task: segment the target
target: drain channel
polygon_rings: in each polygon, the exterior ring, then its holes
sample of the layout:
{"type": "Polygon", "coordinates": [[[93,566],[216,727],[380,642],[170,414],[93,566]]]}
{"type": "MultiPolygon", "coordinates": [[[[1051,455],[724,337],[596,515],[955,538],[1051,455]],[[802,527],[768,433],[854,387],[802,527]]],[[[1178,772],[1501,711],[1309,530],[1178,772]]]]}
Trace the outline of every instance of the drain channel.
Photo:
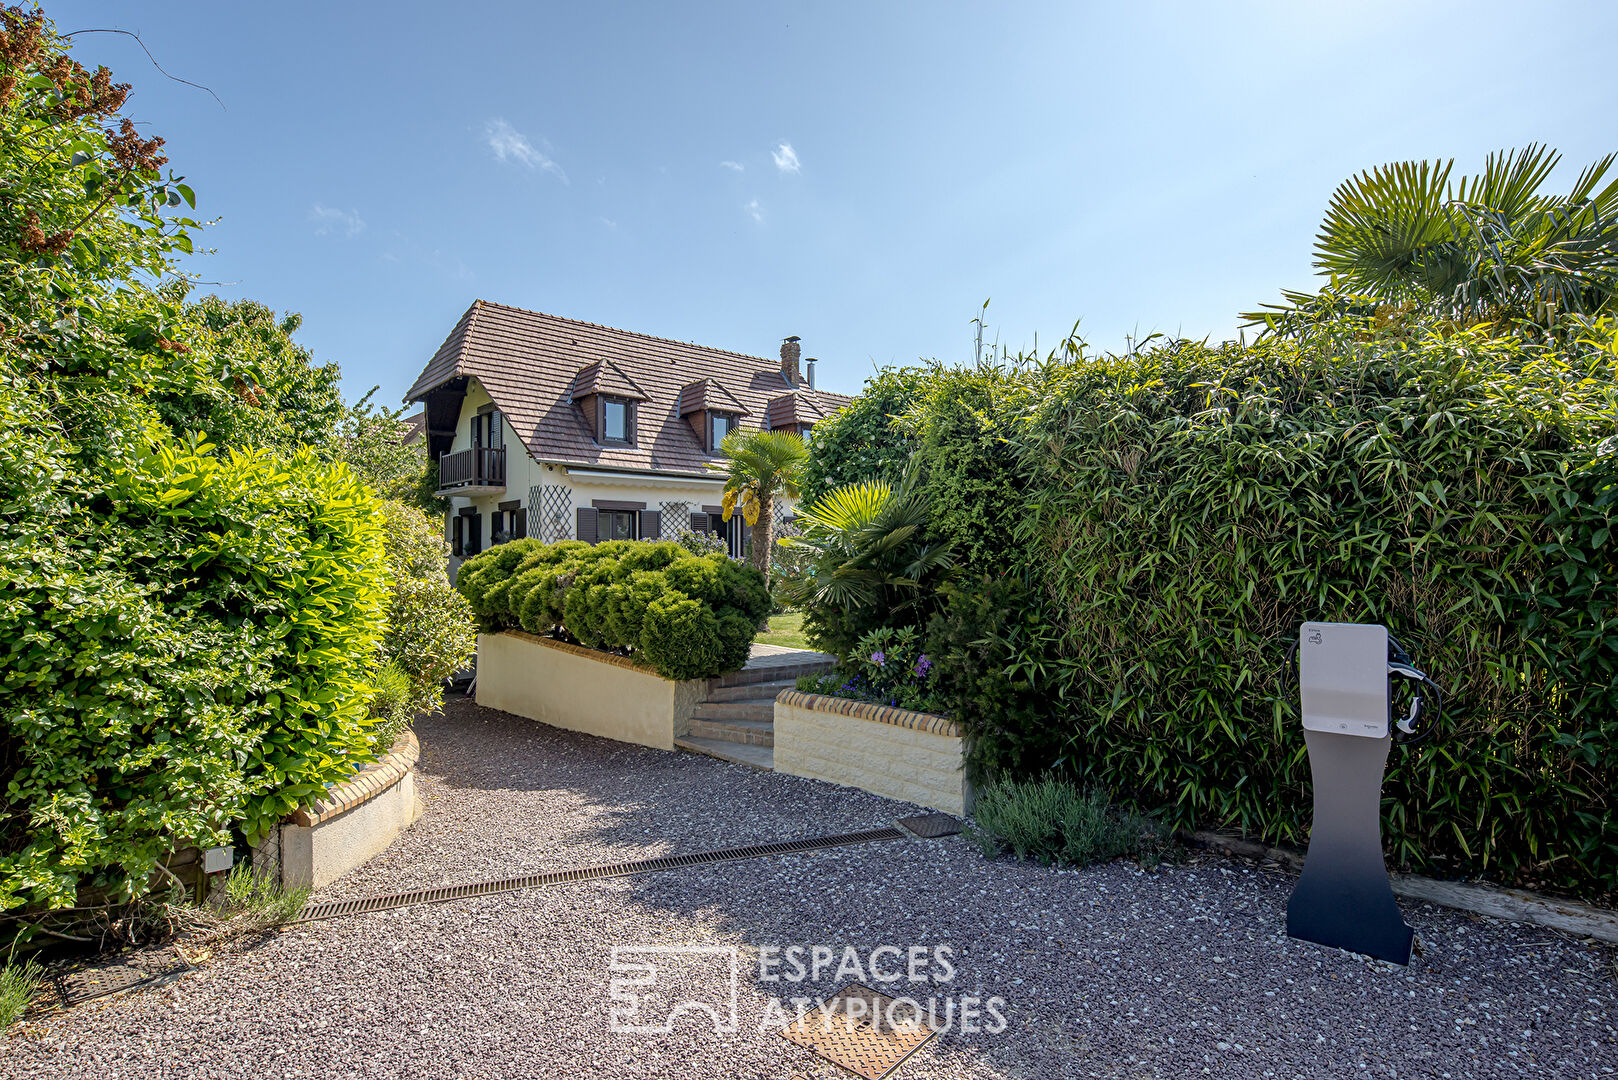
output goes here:
{"type": "Polygon", "coordinates": [[[690,866],[749,859],[905,838],[909,833],[893,826],[867,831],[748,846],[528,875],[503,880],[442,887],[350,900],[308,904],[294,922],[307,922],[426,904],[445,902],[531,888],[676,869],[690,866]]]}

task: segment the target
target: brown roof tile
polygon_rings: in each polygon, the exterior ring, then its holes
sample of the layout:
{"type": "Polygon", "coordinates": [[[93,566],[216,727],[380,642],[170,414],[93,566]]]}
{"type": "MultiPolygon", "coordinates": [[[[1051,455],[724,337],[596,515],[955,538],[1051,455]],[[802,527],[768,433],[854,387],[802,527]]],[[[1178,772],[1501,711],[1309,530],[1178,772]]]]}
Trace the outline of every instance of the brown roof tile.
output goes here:
{"type": "Polygon", "coordinates": [[[579,370],[572,384],[570,399],[575,400],[588,395],[597,393],[620,397],[636,401],[646,401],[650,398],[610,360],[599,360],[584,366],[579,370]]]}
{"type": "Polygon", "coordinates": [[[755,416],[764,416],[771,400],[787,394],[800,399],[797,415],[818,419],[847,404],[848,396],[788,386],[777,361],[679,342],[515,308],[479,300],[463,315],[406,396],[415,401],[456,376],[474,376],[483,385],[536,459],[576,464],[703,473],[710,459],[689,424],[681,419],[682,391],[697,381],[708,382],[702,393],[708,405],[755,416]],[[604,446],[593,439],[581,411],[569,399],[579,394],[577,379],[593,366],[600,392],[626,394],[627,387],[640,394],[637,446],[604,446]]]}
{"type": "Polygon", "coordinates": [[[766,423],[770,429],[789,428],[804,424],[813,425],[830,413],[832,409],[823,408],[817,392],[804,390],[790,392],[771,399],[768,404],[766,414],[766,423]]]}
{"type": "Polygon", "coordinates": [[[682,388],[677,405],[677,414],[682,417],[695,411],[710,410],[735,413],[742,416],[748,416],[752,413],[738,398],[713,379],[705,378],[694,381],[682,388]]]}

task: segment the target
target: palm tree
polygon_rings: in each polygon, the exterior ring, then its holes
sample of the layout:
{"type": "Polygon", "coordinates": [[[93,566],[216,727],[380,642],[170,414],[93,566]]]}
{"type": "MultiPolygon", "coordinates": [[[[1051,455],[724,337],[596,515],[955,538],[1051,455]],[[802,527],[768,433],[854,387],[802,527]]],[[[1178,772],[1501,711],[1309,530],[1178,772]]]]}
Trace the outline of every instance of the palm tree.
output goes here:
{"type": "Polygon", "coordinates": [[[749,561],[769,581],[774,527],[774,501],[778,496],[797,497],[799,480],[809,452],[800,435],[788,432],[735,429],[723,441],[719,450],[727,463],[710,467],[728,471],[722,502],[723,518],[727,522],[738,509],[752,531],[749,561]]]}
{"type": "Polygon", "coordinates": [[[906,612],[922,598],[927,577],[948,567],[954,562],[950,542],[928,540],[925,530],[930,514],[916,486],[916,469],[910,467],[897,490],[882,480],[839,486],[797,512],[801,534],[781,542],[810,551],[811,562],[806,574],[787,583],[786,595],[794,605],[823,612],[881,611],[893,617],[893,625],[903,624],[906,612]]]}
{"type": "Polygon", "coordinates": [[[1618,309],[1618,178],[1602,184],[1618,155],[1607,155],[1583,171],[1565,196],[1539,192],[1561,156],[1545,146],[1530,145],[1526,150],[1491,154],[1481,175],[1450,180],[1454,161],[1393,163],[1357,175],[1336,188],[1317,239],[1315,267],[1332,277],[1332,286],[1319,297],[1288,291],[1285,303],[1244,317],[1274,327],[1292,314],[1388,306],[1412,308],[1449,318],[1553,330],[1568,316],[1594,317],[1618,309]]]}

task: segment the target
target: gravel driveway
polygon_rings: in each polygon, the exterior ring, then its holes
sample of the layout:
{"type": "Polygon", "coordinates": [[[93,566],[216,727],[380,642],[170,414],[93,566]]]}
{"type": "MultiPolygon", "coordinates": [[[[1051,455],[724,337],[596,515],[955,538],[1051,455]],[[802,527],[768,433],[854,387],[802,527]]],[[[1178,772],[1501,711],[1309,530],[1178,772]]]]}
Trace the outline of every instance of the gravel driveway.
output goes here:
{"type": "MultiPolygon", "coordinates": [[[[901,841],[538,890],[299,926],[217,959],[170,986],[79,1008],[0,1036],[0,1076],[21,1078],[280,1077],[666,1077],[827,1078],[848,1076],[760,1025],[772,1001],[827,994],[847,980],[828,970],[800,984],[759,980],[759,948],[821,945],[864,966],[878,946],[925,949],[922,975],[944,975],[931,950],[944,946],[954,978],[887,990],[919,999],[1003,998],[1004,1031],[947,1031],[903,1065],[899,1077],[1605,1077],[1618,1071],[1618,993],[1611,954],[1557,935],[1420,905],[1405,907],[1425,950],[1406,970],[1287,940],[1282,931],[1290,878],[1206,856],[1148,873],[1123,863],[1074,872],[986,860],[963,837],[901,841]],[[687,1014],[663,1035],[612,1033],[609,961],[612,945],[739,946],[739,1032],[717,1035],[706,1016],[687,1014]]],[[[334,898],[879,826],[916,808],[844,788],[563,732],[453,699],[443,715],[420,723],[419,779],[427,814],[389,851],[320,895],[334,898]]],[[[672,999],[723,1002],[730,978],[721,953],[665,958],[656,990],[672,999]]]]}

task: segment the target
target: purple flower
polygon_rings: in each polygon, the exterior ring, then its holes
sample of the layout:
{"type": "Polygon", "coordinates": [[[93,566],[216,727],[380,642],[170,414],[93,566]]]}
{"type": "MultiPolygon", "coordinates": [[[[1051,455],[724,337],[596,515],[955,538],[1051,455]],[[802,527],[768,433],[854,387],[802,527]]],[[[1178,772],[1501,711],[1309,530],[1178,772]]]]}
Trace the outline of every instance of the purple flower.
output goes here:
{"type": "Polygon", "coordinates": [[[879,650],[872,653],[869,660],[875,665],[880,667],[884,665],[886,660],[885,653],[879,650]]]}
{"type": "Polygon", "coordinates": [[[925,678],[933,667],[932,661],[923,653],[919,658],[915,665],[914,672],[917,677],[925,678]]]}

